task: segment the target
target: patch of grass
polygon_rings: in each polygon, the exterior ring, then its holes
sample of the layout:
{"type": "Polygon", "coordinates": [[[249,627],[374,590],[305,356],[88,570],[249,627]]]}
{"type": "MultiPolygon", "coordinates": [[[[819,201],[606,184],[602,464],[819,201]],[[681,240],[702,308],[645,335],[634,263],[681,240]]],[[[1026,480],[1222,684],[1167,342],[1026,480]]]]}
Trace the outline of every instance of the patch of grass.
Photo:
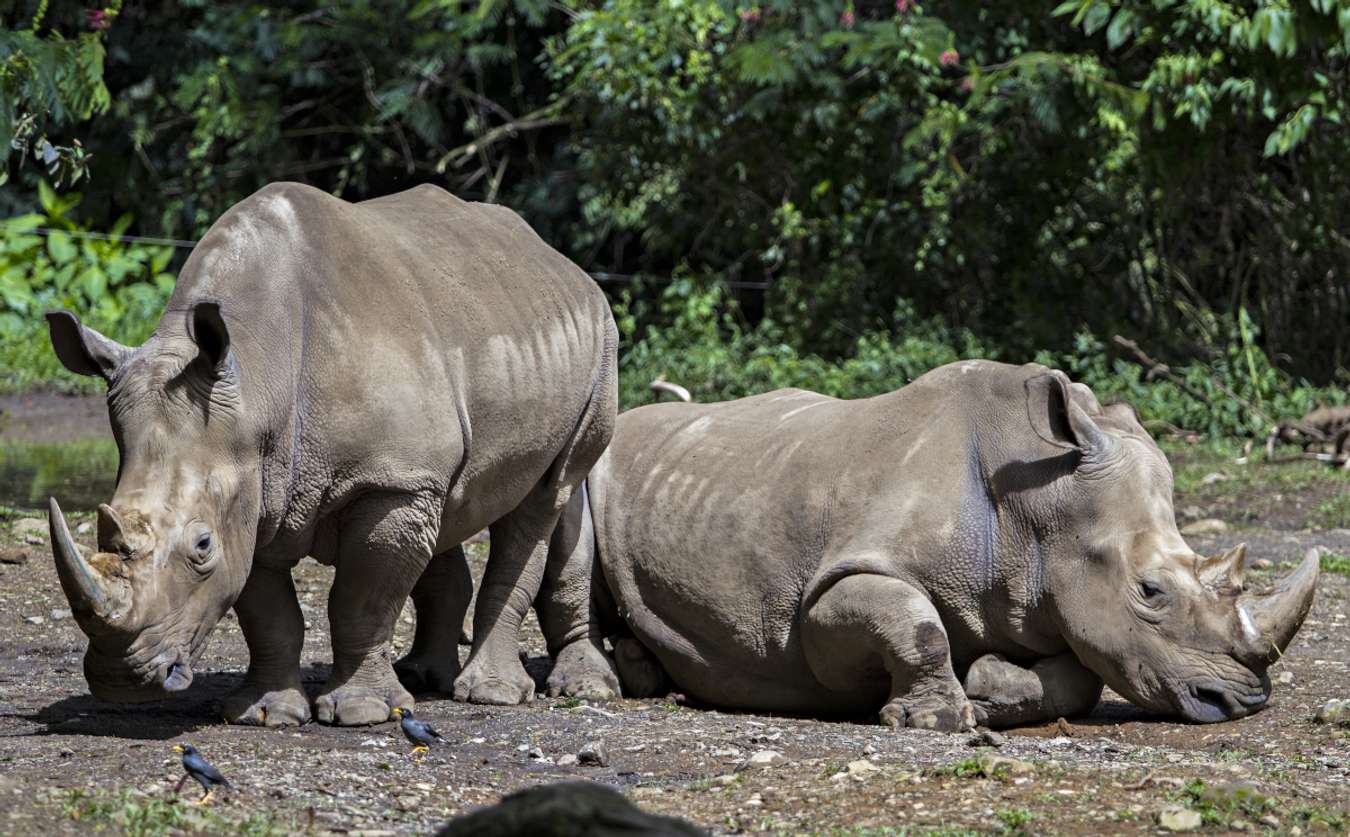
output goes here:
{"type": "Polygon", "coordinates": [[[583,699],[572,697],[566,697],[557,701],[552,708],[558,709],[569,710],[581,707],[584,703],[583,699]]]}
{"type": "Polygon", "coordinates": [[[1272,806],[1272,800],[1252,786],[1240,783],[1232,784],[1207,785],[1203,780],[1195,779],[1174,794],[1174,799],[1200,814],[1204,823],[1226,827],[1230,819],[1237,818],[1255,820],[1267,813],[1272,806]]]}
{"type": "Polygon", "coordinates": [[[1330,497],[1313,509],[1308,518],[1308,525],[1323,528],[1350,528],[1350,480],[1347,480],[1346,490],[1330,497]]]}
{"type": "Polygon", "coordinates": [[[1303,805],[1298,805],[1288,809],[1286,813],[1306,830],[1308,826],[1318,823],[1326,825],[1331,833],[1338,833],[1350,828],[1350,815],[1345,812],[1335,812],[1319,807],[1303,805]]]}
{"type": "Polygon", "coordinates": [[[242,819],[235,819],[221,813],[187,803],[152,798],[134,791],[124,790],[116,793],[76,789],[69,792],[62,802],[62,814],[80,825],[82,830],[110,829],[131,837],[155,837],[162,835],[187,833],[248,835],[252,837],[279,837],[301,831],[295,822],[281,823],[268,813],[254,814],[242,819]]]}
{"type": "Polygon", "coordinates": [[[1339,574],[1350,577],[1350,557],[1337,555],[1329,553],[1323,553],[1320,558],[1320,568],[1322,572],[1339,574]]]}
{"type": "Polygon", "coordinates": [[[951,764],[930,768],[929,774],[935,776],[949,776],[957,778],[965,778],[982,776],[983,772],[980,762],[977,758],[967,758],[951,764]]]}
{"type": "Polygon", "coordinates": [[[1002,824],[1006,832],[1015,834],[1022,833],[1023,827],[1037,817],[1034,813],[1025,807],[995,811],[994,815],[1002,824]]]}

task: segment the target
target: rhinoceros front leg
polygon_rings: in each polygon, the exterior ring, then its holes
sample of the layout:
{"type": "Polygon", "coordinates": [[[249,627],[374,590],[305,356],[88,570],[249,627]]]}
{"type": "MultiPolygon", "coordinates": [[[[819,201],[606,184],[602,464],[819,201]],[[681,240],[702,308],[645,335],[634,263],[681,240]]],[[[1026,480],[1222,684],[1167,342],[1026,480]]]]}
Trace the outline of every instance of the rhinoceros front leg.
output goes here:
{"type": "Polygon", "coordinates": [[[250,653],[249,668],[243,684],[224,700],[222,714],[228,723],[270,726],[301,725],[310,719],[310,707],[300,679],[299,660],[304,638],[304,624],[290,570],[259,566],[256,562],[234,607],[250,653]]]}
{"type": "Polygon", "coordinates": [[[909,727],[950,731],[974,728],[974,711],[953,671],[947,636],[933,604],[918,590],[900,579],[874,574],[849,575],[833,584],[809,609],[804,620],[803,640],[809,663],[818,680],[828,688],[842,692],[856,692],[880,662],[890,680],[889,698],[879,712],[881,722],[894,728],[909,727]]]}
{"type": "Polygon", "coordinates": [[[1070,717],[1090,711],[1099,701],[1103,684],[1102,679],[1082,665],[1073,654],[1064,654],[1039,660],[1028,669],[1010,662],[999,655],[989,654],[976,659],[966,674],[963,688],[974,706],[977,721],[992,728],[1050,721],[1060,717],[1070,717]]]}
{"type": "Polygon", "coordinates": [[[414,692],[435,692],[450,694],[461,670],[458,651],[464,620],[472,595],[472,581],[462,546],[457,545],[451,549],[435,555],[422,573],[411,593],[416,615],[416,627],[412,649],[393,666],[403,685],[414,692]]]}
{"type": "Polygon", "coordinates": [[[333,654],[332,674],[315,699],[316,716],[321,722],[347,726],[386,722],[395,706],[414,707],[414,700],[394,673],[392,639],[395,625],[404,603],[432,557],[439,503],[430,498],[408,495],[378,495],[358,502],[345,511],[338,541],[335,579],[329,596],[329,616],[333,654]]]}

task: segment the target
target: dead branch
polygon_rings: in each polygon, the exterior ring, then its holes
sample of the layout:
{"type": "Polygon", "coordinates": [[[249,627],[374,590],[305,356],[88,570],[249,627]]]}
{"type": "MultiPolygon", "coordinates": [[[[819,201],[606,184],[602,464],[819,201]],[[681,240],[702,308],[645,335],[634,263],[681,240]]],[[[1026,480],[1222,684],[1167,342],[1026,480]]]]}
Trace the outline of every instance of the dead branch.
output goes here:
{"type": "MultiPolygon", "coordinates": [[[[1131,352],[1141,364],[1148,368],[1148,377],[1160,375],[1175,384],[1189,395],[1213,408],[1213,401],[1173,372],[1168,365],[1151,357],[1139,347],[1137,343],[1120,335],[1113,335],[1113,342],[1131,352]]],[[[1211,375],[1211,382],[1231,399],[1267,424],[1273,424],[1274,420],[1269,414],[1239,396],[1219,379],[1211,375]]]]}

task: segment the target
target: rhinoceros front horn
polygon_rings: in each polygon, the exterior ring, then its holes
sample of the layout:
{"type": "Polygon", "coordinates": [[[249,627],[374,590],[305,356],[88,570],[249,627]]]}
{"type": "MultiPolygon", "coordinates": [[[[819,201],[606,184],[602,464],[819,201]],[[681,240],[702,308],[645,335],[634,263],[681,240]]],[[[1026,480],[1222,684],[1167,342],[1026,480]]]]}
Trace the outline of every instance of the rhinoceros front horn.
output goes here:
{"type": "MultiPolygon", "coordinates": [[[[130,597],[125,582],[109,578],[84,557],[80,549],[71,536],[63,514],[55,498],[51,498],[49,504],[49,526],[59,579],[74,614],[86,630],[101,625],[111,626],[128,611],[130,597]]],[[[120,560],[120,555],[95,555],[95,562],[100,563],[104,560],[120,560]]]]}
{"type": "Polygon", "coordinates": [[[1239,605],[1245,626],[1261,654],[1270,662],[1276,660],[1288,646],[1303,622],[1312,604],[1320,568],[1319,549],[1311,548],[1297,569],[1278,584],[1274,590],[1264,596],[1243,596],[1239,605]]]}

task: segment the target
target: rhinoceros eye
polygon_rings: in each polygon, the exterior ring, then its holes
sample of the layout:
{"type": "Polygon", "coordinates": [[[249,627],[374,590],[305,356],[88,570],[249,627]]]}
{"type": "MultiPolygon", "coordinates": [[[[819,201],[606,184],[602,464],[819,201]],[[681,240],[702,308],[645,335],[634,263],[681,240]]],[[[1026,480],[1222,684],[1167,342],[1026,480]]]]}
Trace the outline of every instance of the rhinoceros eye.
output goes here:
{"type": "Polygon", "coordinates": [[[1156,601],[1165,594],[1162,587],[1150,581],[1141,581],[1139,585],[1140,591],[1145,600],[1156,601]]]}
{"type": "Polygon", "coordinates": [[[211,556],[211,552],[213,544],[213,540],[210,532],[203,532],[198,536],[194,545],[193,558],[197,563],[202,563],[208,560],[211,556]]]}

